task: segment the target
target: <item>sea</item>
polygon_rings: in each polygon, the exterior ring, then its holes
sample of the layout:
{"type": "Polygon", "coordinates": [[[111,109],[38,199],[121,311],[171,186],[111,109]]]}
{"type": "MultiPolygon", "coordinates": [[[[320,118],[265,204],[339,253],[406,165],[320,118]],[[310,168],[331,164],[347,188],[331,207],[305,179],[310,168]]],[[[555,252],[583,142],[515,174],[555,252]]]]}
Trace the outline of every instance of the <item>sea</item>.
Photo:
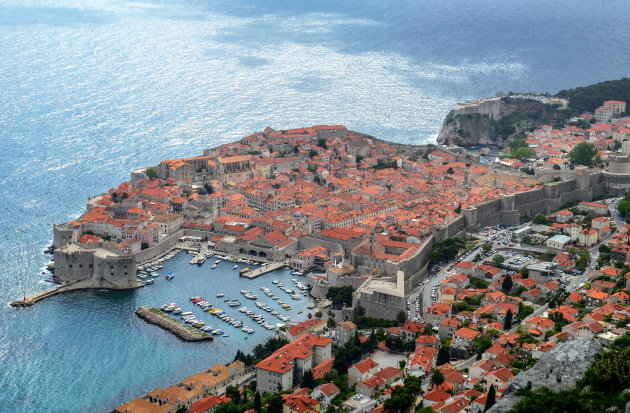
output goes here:
{"type": "MultiPolygon", "coordinates": [[[[51,257],[42,252],[52,241],[52,224],[65,222],[83,213],[87,199],[129,179],[130,169],[156,164],[161,160],[198,155],[203,149],[240,138],[269,126],[278,129],[318,124],[338,124],[391,141],[420,144],[434,141],[446,114],[456,103],[507,91],[555,93],[559,90],[627,76],[630,60],[630,4],[625,0],[520,0],[393,0],[389,1],[355,0],[225,0],[0,0],[0,412],[103,412],[159,387],[165,387],[212,365],[231,361],[237,349],[247,351],[270,334],[261,330],[247,337],[236,332],[211,343],[182,343],[166,332],[140,321],[133,313],[138,306],[175,302],[188,309],[191,295],[205,295],[213,301],[219,292],[238,299],[240,289],[258,290],[276,278],[290,285],[292,277],[285,269],[253,280],[242,280],[229,263],[211,271],[209,263],[191,267],[185,253],[166,263],[163,271],[174,272],[176,278],[166,281],[163,272],[153,285],[130,293],[83,292],[59,296],[25,309],[10,308],[9,301],[51,287],[42,272],[51,257]]],[[[293,319],[306,318],[296,313],[309,302],[305,299],[292,307],[293,319]]],[[[208,316],[210,325],[219,323],[208,316]]]]}

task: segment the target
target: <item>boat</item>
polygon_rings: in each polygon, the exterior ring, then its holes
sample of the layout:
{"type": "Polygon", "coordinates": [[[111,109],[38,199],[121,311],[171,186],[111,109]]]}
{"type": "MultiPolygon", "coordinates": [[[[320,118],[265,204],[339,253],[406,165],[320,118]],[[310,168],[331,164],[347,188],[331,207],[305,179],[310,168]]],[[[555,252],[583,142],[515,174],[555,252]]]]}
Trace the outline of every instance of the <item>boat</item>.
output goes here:
{"type": "Polygon", "coordinates": [[[244,275],[243,274],[250,271],[252,269],[248,267],[241,269],[239,272],[240,275],[244,275]]]}
{"type": "Polygon", "coordinates": [[[315,306],[311,304],[306,307],[309,309],[314,309],[315,307],[315,306]]]}
{"type": "Polygon", "coordinates": [[[218,267],[218,264],[213,264],[211,267],[211,269],[214,269],[218,267]]]}
{"type": "Polygon", "coordinates": [[[168,274],[167,273],[166,279],[169,280],[173,279],[174,278],[174,274],[172,272],[168,274]]]}
{"type": "Polygon", "coordinates": [[[172,312],[175,314],[180,314],[182,313],[182,309],[178,307],[179,308],[177,308],[172,312]]]}
{"type": "Polygon", "coordinates": [[[213,263],[217,265],[219,264],[221,260],[219,259],[218,259],[213,263]]]}
{"type": "Polygon", "coordinates": [[[205,257],[201,256],[197,258],[197,263],[198,265],[202,265],[205,261],[205,257]]]}
{"type": "Polygon", "coordinates": [[[298,314],[302,314],[303,312],[304,311],[300,310],[296,313],[298,314]]]}
{"type": "Polygon", "coordinates": [[[229,337],[229,334],[223,334],[223,337],[229,337]]]}
{"type": "Polygon", "coordinates": [[[240,301],[236,300],[232,301],[231,301],[227,304],[232,307],[233,307],[242,305],[240,301]]]}
{"type": "Polygon", "coordinates": [[[154,283],[154,280],[153,279],[150,279],[146,280],[144,284],[146,285],[150,285],[154,283]]]}
{"type": "Polygon", "coordinates": [[[238,269],[238,265],[234,265],[233,268],[234,269],[238,269]]]}
{"type": "Polygon", "coordinates": [[[224,297],[224,293],[219,293],[215,296],[218,297],[224,297]]]}

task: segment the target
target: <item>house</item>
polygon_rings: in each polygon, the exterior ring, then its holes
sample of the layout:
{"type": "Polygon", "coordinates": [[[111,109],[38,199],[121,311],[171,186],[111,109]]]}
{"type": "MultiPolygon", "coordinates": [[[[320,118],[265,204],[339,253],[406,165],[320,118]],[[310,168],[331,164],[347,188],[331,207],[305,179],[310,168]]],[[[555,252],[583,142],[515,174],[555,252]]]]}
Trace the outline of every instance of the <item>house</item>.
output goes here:
{"type": "Polygon", "coordinates": [[[294,413],[315,412],[320,412],[320,402],[309,395],[305,388],[293,394],[283,394],[282,397],[284,401],[284,405],[283,412],[287,413],[296,412],[294,413]]]}
{"type": "Polygon", "coordinates": [[[440,389],[436,388],[426,393],[423,397],[423,406],[429,407],[437,403],[442,403],[446,401],[451,398],[450,394],[440,389]]]}
{"type": "Polygon", "coordinates": [[[595,288],[593,288],[587,292],[585,298],[585,303],[587,307],[598,307],[604,304],[608,298],[609,294],[595,288]]]}
{"type": "Polygon", "coordinates": [[[487,391],[490,387],[493,384],[497,390],[509,384],[514,377],[512,373],[509,369],[505,368],[500,368],[485,374],[486,384],[486,389],[487,391]]]}
{"type": "Polygon", "coordinates": [[[453,341],[462,340],[467,340],[472,341],[481,334],[479,332],[466,327],[459,329],[453,333],[453,341]]]}
{"type": "Polygon", "coordinates": [[[335,332],[335,338],[337,342],[340,346],[344,345],[347,342],[354,336],[357,330],[356,326],[353,322],[349,321],[343,321],[338,323],[335,332]]]}
{"type": "Polygon", "coordinates": [[[485,280],[494,282],[498,280],[501,274],[501,270],[495,267],[490,266],[482,264],[475,267],[473,275],[478,278],[485,280]]]}
{"type": "Polygon", "coordinates": [[[385,382],[385,385],[389,386],[393,383],[403,378],[404,372],[403,370],[399,369],[389,366],[387,366],[373,375],[380,378],[385,382]]]}
{"type": "Polygon", "coordinates": [[[570,243],[571,239],[570,237],[565,235],[560,234],[554,236],[550,238],[545,241],[545,244],[547,247],[559,250],[564,250],[569,243],[570,243]]]}
{"type": "Polygon", "coordinates": [[[597,242],[597,234],[598,236],[597,230],[596,230],[592,228],[587,228],[580,231],[578,239],[580,243],[588,247],[590,247],[596,244],[597,242]]]}
{"type": "Polygon", "coordinates": [[[462,323],[458,318],[449,318],[441,322],[439,326],[438,333],[441,341],[444,342],[448,338],[453,337],[454,332],[457,331],[462,323]]]}
{"type": "Polygon", "coordinates": [[[291,324],[286,327],[286,331],[280,331],[279,334],[282,337],[290,341],[293,341],[307,334],[317,334],[323,331],[326,326],[326,320],[309,319],[302,322],[295,324],[291,324]]]}
{"type": "Polygon", "coordinates": [[[309,334],[305,335],[275,351],[272,355],[263,360],[256,365],[256,379],[258,384],[258,388],[263,391],[276,392],[278,388],[287,389],[292,388],[294,384],[301,380],[304,371],[311,370],[314,366],[331,357],[331,347],[333,339],[331,338],[309,334]]]}
{"type": "Polygon", "coordinates": [[[322,408],[327,408],[336,395],[339,394],[340,390],[334,383],[325,383],[315,388],[313,392],[311,393],[311,397],[315,399],[320,401],[322,408]]]}
{"type": "Polygon", "coordinates": [[[356,388],[356,392],[366,397],[372,397],[385,386],[385,381],[381,378],[375,375],[375,376],[370,377],[363,381],[357,384],[356,388]]]}
{"type": "Polygon", "coordinates": [[[440,323],[451,316],[451,306],[446,304],[437,303],[427,308],[425,312],[425,322],[434,326],[440,325],[440,323]]]}
{"type": "Polygon", "coordinates": [[[368,358],[351,366],[348,370],[348,380],[349,386],[363,381],[378,370],[379,365],[370,358],[368,358]]]}
{"type": "Polygon", "coordinates": [[[408,341],[415,340],[416,336],[422,332],[424,328],[424,324],[419,322],[411,321],[407,321],[404,325],[400,327],[400,335],[402,339],[408,341]]]}
{"type": "Polygon", "coordinates": [[[437,358],[438,349],[436,347],[422,346],[417,346],[414,352],[410,354],[407,364],[410,374],[416,376],[423,376],[432,370],[437,358]]]}
{"type": "Polygon", "coordinates": [[[483,378],[485,373],[495,370],[499,366],[496,362],[492,360],[479,360],[472,365],[469,369],[469,378],[483,378]]]}
{"type": "Polygon", "coordinates": [[[416,348],[419,346],[427,346],[437,348],[439,348],[440,344],[439,338],[433,335],[421,335],[416,338],[416,348]]]}
{"type": "Polygon", "coordinates": [[[544,297],[544,295],[541,289],[537,287],[530,290],[523,292],[520,296],[520,297],[533,303],[535,303],[540,299],[544,297]]]}

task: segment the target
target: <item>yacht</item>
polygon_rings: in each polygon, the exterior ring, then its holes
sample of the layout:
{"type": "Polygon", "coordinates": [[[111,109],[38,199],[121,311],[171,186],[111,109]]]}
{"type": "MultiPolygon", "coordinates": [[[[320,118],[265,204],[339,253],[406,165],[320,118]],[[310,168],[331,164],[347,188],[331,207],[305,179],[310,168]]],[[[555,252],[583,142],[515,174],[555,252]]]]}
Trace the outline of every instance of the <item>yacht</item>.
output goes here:
{"type": "Polygon", "coordinates": [[[218,265],[221,261],[222,260],[218,259],[213,263],[216,265],[218,265]]]}
{"type": "Polygon", "coordinates": [[[227,304],[232,307],[233,307],[242,305],[240,301],[236,300],[232,301],[231,301],[227,304]]]}
{"type": "Polygon", "coordinates": [[[219,293],[215,296],[218,297],[224,297],[224,293],[219,293]]]}
{"type": "Polygon", "coordinates": [[[153,279],[150,279],[146,280],[144,284],[146,285],[150,285],[154,283],[154,280],[153,279]]]}

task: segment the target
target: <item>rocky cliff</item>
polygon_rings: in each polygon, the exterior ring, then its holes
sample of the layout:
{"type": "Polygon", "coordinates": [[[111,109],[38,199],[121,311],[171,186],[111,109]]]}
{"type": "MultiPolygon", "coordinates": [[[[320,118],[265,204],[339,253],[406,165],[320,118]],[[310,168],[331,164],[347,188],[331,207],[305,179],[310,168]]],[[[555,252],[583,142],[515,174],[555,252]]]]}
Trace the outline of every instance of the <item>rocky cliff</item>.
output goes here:
{"type": "Polygon", "coordinates": [[[523,136],[526,132],[537,128],[546,123],[550,124],[554,121],[555,107],[533,100],[505,98],[491,100],[492,106],[488,104],[489,99],[462,104],[458,104],[456,108],[447,115],[437,138],[439,144],[452,144],[460,146],[489,145],[504,147],[512,139],[518,136],[523,136]]]}
{"type": "Polygon", "coordinates": [[[560,343],[549,352],[544,355],[532,368],[517,375],[512,382],[508,385],[501,398],[488,412],[493,413],[510,412],[520,399],[517,394],[518,390],[530,386],[532,390],[546,387],[554,391],[565,390],[573,388],[593,362],[596,356],[602,349],[602,345],[598,340],[584,339],[573,339],[560,343]]]}

